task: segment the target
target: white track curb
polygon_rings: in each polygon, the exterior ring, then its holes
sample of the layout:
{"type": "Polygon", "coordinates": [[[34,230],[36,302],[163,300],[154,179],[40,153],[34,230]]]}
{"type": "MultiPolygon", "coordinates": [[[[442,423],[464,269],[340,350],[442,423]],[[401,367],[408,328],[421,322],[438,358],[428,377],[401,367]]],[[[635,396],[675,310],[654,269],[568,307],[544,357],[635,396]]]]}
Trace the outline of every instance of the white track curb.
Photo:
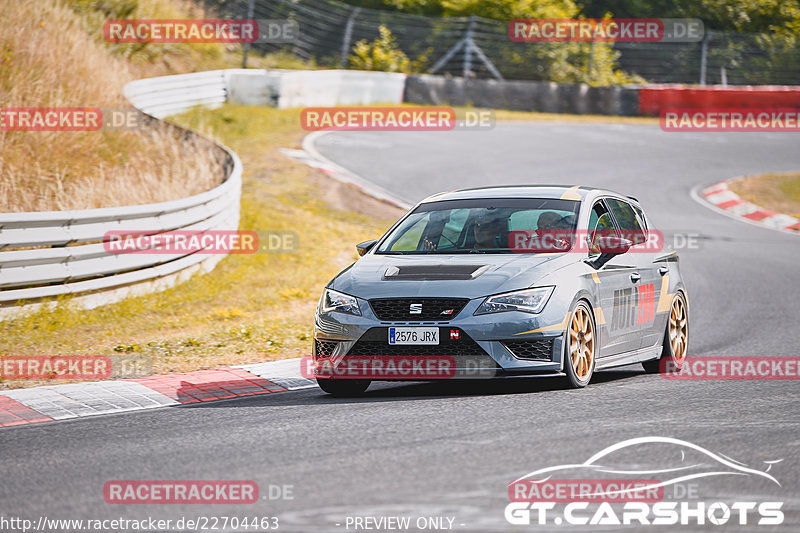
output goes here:
{"type": "Polygon", "coordinates": [[[316,387],[316,381],[302,377],[301,365],[302,357],[284,360],[216,369],[124,380],[114,380],[75,383],[8,390],[0,392],[0,427],[12,426],[150,409],[212,400],[238,398],[252,395],[316,387]]]}
{"type": "Polygon", "coordinates": [[[784,214],[776,213],[744,200],[728,188],[728,184],[733,180],[726,180],[701,188],[695,188],[692,192],[692,197],[700,203],[732,218],[769,229],[777,230],[796,235],[800,235],[800,219],[784,214]]]}

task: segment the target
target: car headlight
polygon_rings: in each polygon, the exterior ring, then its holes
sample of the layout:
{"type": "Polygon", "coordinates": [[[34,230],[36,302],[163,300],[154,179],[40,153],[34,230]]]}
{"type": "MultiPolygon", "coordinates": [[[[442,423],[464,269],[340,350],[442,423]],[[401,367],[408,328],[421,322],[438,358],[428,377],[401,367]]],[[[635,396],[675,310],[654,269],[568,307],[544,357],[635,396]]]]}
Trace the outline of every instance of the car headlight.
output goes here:
{"type": "Polygon", "coordinates": [[[329,289],[325,289],[320,302],[320,310],[324,313],[335,311],[360,316],[361,314],[358,304],[357,298],[329,289]]]}
{"type": "Polygon", "coordinates": [[[476,315],[510,311],[519,311],[536,314],[542,311],[554,290],[554,286],[549,286],[516,291],[487,297],[474,313],[476,315]]]}

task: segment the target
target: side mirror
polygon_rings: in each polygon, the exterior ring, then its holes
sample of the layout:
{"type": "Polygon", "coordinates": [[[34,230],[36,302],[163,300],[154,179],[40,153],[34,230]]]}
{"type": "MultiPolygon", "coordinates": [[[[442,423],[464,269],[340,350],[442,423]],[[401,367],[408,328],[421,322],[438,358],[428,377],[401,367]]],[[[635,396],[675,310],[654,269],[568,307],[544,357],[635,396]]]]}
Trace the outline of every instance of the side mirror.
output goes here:
{"type": "Polygon", "coordinates": [[[373,248],[378,241],[376,240],[368,240],[370,241],[365,241],[356,245],[356,249],[359,256],[364,256],[369,250],[373,248]]]}
{"type": "Polygon", "coordinates": [[[603,235],[598,237],[596,241],[597,246],[601,254],[605,254],[620,255],[628,252],[633,245],[632,241],[613,234],[603,235]]]}
{"type": "Polygon", "coordinates": [[[586,260],[594,269],[599,269],[614,257],[625,253],[629,251],[633,244],[630,240],[622,238],[614,234],[600,235],[595,241],[596,247],[600,253],[598,257],[592,260],[586,260]]]}

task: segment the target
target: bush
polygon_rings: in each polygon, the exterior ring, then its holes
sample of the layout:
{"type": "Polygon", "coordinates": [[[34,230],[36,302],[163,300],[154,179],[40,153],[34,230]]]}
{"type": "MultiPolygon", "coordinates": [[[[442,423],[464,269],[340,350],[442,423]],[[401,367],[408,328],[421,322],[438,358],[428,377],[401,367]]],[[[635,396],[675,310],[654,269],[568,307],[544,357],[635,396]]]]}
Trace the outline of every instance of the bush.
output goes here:
{"type": "Polygon", "coordinates": [[[359,70],[411,73],[420,72],[427,61],[427,56],[431,49],[413,61],[399,48],[395,38],[386,26],[380,25],[379,30],[380,36],[369,44],[366,40],[360,40],[354,45],[352,54],[349,58],[350,67],[359,70]]]}

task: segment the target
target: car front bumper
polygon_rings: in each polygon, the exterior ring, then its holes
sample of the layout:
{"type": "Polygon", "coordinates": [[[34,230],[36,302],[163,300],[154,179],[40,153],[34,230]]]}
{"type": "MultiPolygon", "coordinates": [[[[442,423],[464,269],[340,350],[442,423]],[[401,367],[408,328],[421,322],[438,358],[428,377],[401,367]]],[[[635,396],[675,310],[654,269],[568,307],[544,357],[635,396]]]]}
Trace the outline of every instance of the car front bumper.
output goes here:
{"type": "MultiPolygon", "coordinates": [[[[517,311],[478,315],[473,315],[484,298],[470,300],[452,320],[400,321],[380,320],[367,300],[359,299],[360,316],[333,311],[322,314],[318,308],[315,321],[313,357],[316,365],[324,361],[340,362],[352,357],[394,358],[398,359],[424,356],[437,357],[452,357],[456,371],[452,377],[460,379],[504,377],[519,375],[559,375],[562,369],[563,334],[566,323],[566,312],[553,307],[535,315],[517,311]],[[388,332],[389,327],[437,327],[439,331],[439,345],[389,345],[388,332]]],[[[385,378],[390,380],[408,378],[385,378]]]]}

